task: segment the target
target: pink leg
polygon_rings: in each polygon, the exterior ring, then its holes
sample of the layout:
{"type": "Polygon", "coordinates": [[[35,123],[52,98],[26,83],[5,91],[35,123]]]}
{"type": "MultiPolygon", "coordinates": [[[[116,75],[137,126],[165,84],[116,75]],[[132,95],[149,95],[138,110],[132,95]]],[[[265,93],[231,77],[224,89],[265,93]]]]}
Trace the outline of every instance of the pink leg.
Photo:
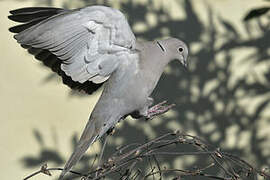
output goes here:
{"type": "Polygon", "coordinates": [[[147,116],[146,118],[148,119],[152,119],[152,118],[161,114],[163,114],[170,110],[171,108],[175,106],[175,104],[173,104],[167,105],[167,101],[164,101],[160,103],[155,105],[148,109],[147,116]]]}

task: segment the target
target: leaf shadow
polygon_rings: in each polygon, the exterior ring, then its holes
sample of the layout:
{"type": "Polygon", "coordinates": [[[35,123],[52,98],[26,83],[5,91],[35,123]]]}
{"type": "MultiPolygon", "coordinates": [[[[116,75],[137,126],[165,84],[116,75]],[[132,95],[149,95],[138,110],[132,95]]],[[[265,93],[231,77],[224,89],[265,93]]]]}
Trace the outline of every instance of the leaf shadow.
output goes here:
{"type": "MultiPolygon", "coordinates": [[[[188,73],[178,66],[180,65],[174,62],[169,65],[170,72],[163,74],[159,83],[153,94],[155,101],[159,102],[165,99],[177,105],[173,111],[174,116],[162,116],[162,120],[158,123],[150,122],[151,130],[157,134],[162,134],[174,130],[175,125],[183,130],[188,130],[195,133],[199,136],[217,147],[221,147],[225,151],[246,158],[254,163],[257,167],[261,168],[270,163],[270,157],[264,153],[265,144],[270,140],[265,134],[263,137],[257,135],[261,128],[260,123],[265,122],[269,124],[269,120],[261,118],[263,112],[269,107],[270,97],[268,96],[270,87],[269,71],[263,72],[251,71],[247,70],[243,76],[235,78],[235,61],[237,61],[237,57],[234,52],[244,48],[251,48],[254,50],[248,58],[243,59],[239,66],[249,62],[253,68],[259,64],[269,62],[270,31],[261,24],[259,19],[253,21],[258,21],[258,25],[252,25],[260,29],[261,33],[255,38],[242,38],[237,28],[229,20],[219,15],[206,3],[204,11],[208,12],[208,17],[207,22],[202,21],[194,6],[191,1],[186,0],[180,1],[175,1],[179,8],[183,10],[185,14],[186,19],[174,19],[170,16],[170,12],[162,6],[157,8],[153,6],[153,2],[149,0],[144,4],[139,4],[132,1],[124,1],[120,2],[120,10],[128,15],[128,21],[133,29],[137,23],[144,23],[149,28],[142,32],[135,32],[136,36],[143,39],[150,40],[161,38],[163,36],[169,36],[178,37],[189,43],[189,47],[194,47],[199,44],[199,48],[190,51],[190,67],[188,73]],[[247,98],[251,98],[250,103],[255,99],[262,96],[266,97],[254,109],[253,113],[248,113],[245,106],[240,103],[247,98]],[[152,26],[148,24],[147,16],[148,12],[154,14],[157,21],[156,25],[152,26]],[[265,78],[264,83],[256,78],[259,73],[259,79],[265,78]],[[244,145],[240,145],[243,140],[248,141],[244,145]],[[234,146],[225,145],[232,141],[234,146]],[[166,29],[167,34],[161,31],[166,29]],[[247,135],[246,139],[242,138],[247,135]]],[[[117,132],[114,134],[113,139],[121,138],[123,145],[137,142],[144,142],[150,138],[143,128],[145,126],[140,126],[124,121],[121,129],[117,128],[117,132]]],[[[41,149],[37,157],[33,157],[27,156],[23,158],[24,166],[27,168],[39,166],[46,161],[53,161],[58,165],[64,162],[59,153],[47,149],[40,143],[41,149]]],[[[187,169],[191,169],[197,166],[205,166],[208,161],[203,157],[197,157],[188,163],[182,161],[182,166],[187,169]]],[[[89,161],[93,161],[95,157],[86,155],[80,162],[80,172],[87,172],[90,167],[89,161]]],[[[163,159],[167,167],[175,167],[180,160],[173,157],[163,159]]],[[[107,146],[105,153],[107,158],[114,152],[117,146],[114,142],[107,146]]],[[[89,5],[97,4],[112,5],[106,1],[97,1],[83,0],[84,4],[89,5]]],[[[64,2],[63,6],[67,8],[71,6],[68,2],[64,2]]],[[[74,135],[71,141],[73,145],[77,143],[74,135]]],[[[48,83],[52,79],[49,74],[48,83]]],[[[212,173],[220,173],[213,169],[212,173]]],[[[252,32],[252,29],[247,29],[247,32],[252,32]]],[[[142,169],[147,169],[147,167],[139,167],[142,169]]],[[[146,122],[136,122],[141,124],[146,122]]],[[[184,149],[188,151],[191,149],[184,149]]],[[[247,28],[251,26],[245,26],[247,28]]]]}

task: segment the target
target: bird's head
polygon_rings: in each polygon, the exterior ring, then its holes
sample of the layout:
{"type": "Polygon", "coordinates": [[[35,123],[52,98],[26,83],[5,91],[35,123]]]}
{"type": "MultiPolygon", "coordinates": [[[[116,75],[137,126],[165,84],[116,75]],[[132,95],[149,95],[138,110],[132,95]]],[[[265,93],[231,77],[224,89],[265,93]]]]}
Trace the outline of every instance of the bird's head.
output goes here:
{"type": "Polygon", "coordinates": [[[180,61],[182,65],[186,68],[187,68],[188,62],[188,48],[186,44],[182,41],[176,38],[170,38],[168,39],[160,41],[166,46],[166,49],[169,52],[167,52],[170,57],[171,60],[175,59],[180,61]]]}

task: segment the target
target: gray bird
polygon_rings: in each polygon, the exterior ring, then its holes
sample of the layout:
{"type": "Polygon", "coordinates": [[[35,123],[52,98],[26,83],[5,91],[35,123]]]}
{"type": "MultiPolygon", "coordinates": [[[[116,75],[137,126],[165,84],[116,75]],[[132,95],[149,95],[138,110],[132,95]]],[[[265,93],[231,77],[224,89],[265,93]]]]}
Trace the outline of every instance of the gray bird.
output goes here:
{"type": "Polygon", "coordinates": [[[14,37],[21,46],[26,49],[38,59],[62,77],[63,83],[74,89],[80,90],[90,94],[97,90],[104,82],[104,89],[88,121],[75,150],[67,162],[59,178],[62,179],[67,172],[77,163],[89,147],[94,142],[115,126],[115,124],[129,115],[135,118],[145,117],[149,118],[160,113],[166,112],[170,107],[161,104],[151,107],[153,100],[150,96],[156,85],[166,65],[172,60],[177,59],[185,66],[187,65],[188,48],[184,42],[175,38],[169,38],[164,40],[143,42],[138,42],[135,37],[124,15],[118,10],[109,7],[101,6],[90,6],[84,8],[69,10],[57,8],[33,7],[14,10],[10,12],[9,19],[23,24],[12,27],[8,30],[15,33],[14,37]]]}

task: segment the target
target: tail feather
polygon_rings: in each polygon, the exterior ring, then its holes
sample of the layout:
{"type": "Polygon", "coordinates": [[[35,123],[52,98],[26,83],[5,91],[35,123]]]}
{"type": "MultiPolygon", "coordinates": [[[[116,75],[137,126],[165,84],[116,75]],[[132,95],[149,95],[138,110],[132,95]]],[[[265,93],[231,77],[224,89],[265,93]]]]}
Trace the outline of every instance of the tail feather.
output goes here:
{"type": "Polygon", "coordinates": [[[95,142],[98,137],[98,132],[96,131],[95,124],[94,122],[88,122],[78,143],[74,151],[69,159],[65,165],[63,170],[59,177],[59,180],[62,180],[65,174],[70,171],[73,166],[78,162],[89,147],[89,146],[95,142]]]}

